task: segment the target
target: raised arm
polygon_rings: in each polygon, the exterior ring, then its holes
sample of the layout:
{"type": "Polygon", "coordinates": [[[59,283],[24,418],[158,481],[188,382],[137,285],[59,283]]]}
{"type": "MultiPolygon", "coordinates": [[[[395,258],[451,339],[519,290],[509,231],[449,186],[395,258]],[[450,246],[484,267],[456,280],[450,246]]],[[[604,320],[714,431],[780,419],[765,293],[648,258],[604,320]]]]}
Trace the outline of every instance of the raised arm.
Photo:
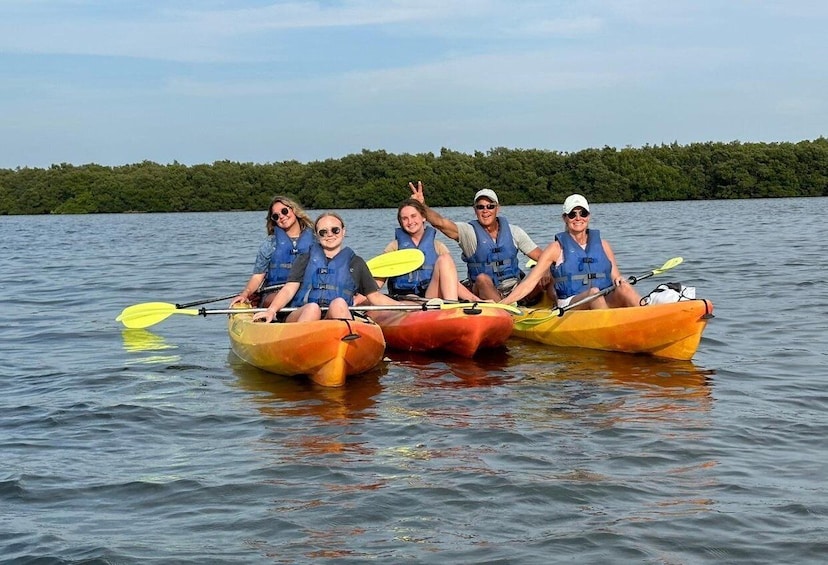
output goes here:
{"type": "Polygon", "coordinates": [[[418,181],[416,186],[413,182],[409,182],[409,187],[412,192],[411,198],[420,202],[426,207],[426,219],[430,224],[441,232],[447,237],[456,241],[460,240],[457,226],[455,222],[444,217],[426,205],[423,190],[423,185],[422,181],[418,181]]]}

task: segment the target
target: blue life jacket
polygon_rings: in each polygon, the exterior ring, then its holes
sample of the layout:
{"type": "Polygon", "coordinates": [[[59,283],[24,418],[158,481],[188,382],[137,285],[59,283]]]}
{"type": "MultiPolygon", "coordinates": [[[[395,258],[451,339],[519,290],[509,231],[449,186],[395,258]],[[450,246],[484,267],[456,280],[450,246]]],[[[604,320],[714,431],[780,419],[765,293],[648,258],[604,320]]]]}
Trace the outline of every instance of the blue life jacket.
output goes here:
{"type": "Polygon", "coordinates": [[[551,268],[557,297],[561,299],[576,295],[592,287],[596,287],[600,290],[612,285],[611,275],[612,265],[603,248],[599,230],[589,229],[587,233],[587,245],[584,250],[567,231],[556,234],[555,238],[562,246],[564,262],[551,268]]]}
{"type": "Polygon", "coordinates": [[[296,241],[295,248],[293,240],[288,236],[284,230],[276,228],[272,236],[273,240],[273,251],[268,268],[267,274],[263,286],[268,286],[282,284],[286,282],[292,265],[296,258],[301,253],[307,253],[311,245],[314,241],[312,230],[307,228],[303,229],[296,241]]]}
{"type": "Polygon", "coordinates": [[[406,294],[411,293],[423,296],[433,276],[434,266],[438,257],[435,245],[436,230],[432,226],[427,226],[419,245],[415,245],[410,235],[401,228],[395,229],[395,239],[400,250],[415,248],[420,249],[425,255],[424,263],[420,268],[404,275],[389,278],[388,283],[391,294],[406,294]]]}
{"type": "Polygon", "coordinates": [[[320,245],[316,243],[311,246],[309,252],[309,260],[299,289],[291,302],[291,306],[297,307],[309,303],[316,303],[323,307],[329,305],[337,297],[343,298],[349,305],[353,305],[353,298],[357,288],[350,269],[350,264],[355,254],[351,248],[344,246],[334,258],[328,259],[320,245]]]}
{"type": "Polygon", "coordinates": [[[496,286],[506,279],[519,277],[521,273],[518,262],[518,250],[513,240],[508,221],[502,216],[498,216],[499,228],[497,242],[493,241],[482,225],[476,220],[468,223],[474,228],[477,241],[477,247],[475,253],[470,257],[466,257],[464,253],[461,258],[467,263],[469,280],[474,281],[479,274],[486,274],[490,276],[496,286]]]}

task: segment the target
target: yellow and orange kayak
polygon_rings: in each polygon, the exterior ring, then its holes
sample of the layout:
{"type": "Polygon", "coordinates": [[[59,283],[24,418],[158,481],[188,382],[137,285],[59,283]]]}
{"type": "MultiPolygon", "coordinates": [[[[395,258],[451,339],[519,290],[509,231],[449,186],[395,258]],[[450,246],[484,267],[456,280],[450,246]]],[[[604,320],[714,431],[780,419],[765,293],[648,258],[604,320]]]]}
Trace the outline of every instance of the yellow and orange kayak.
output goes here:
{"type": "Polygon", "coordinates": [[[465,357],[471,357],[481,349],[494,348],[503,346],[511,335],[514,321],[512,314],[505,309],[495,308],[493,304],[480,304],[471,308],[457,308],[430,310],[378,310],[369,312],[369,316],[382,328],[388,347],[402,351],[419,352],[442,351],[465,357]]]}
{"type": "Polygon", "coordinates": [[[343,386],[347,377],[368,371],[379,364],[385,351],[385,342],[381,328],[371,321],[357,320],[325,320],[290,323],[252,323],[253,313],[231,314],[228,319],[228,331],[233,352],[245,362],[265,371],[286,376],[305,375],[319,385],[333,387],[343,386]]]}
{"type": "Polygon", "coordinates": [[[516,317],[513,332],[514,336],[555,346],[574,347],[643,354],[679,360],[690,360],[696,352],[708,320],[713,317],[713,304],[708,300],[699,299],[638,307],[591,310],[571,310],[558,317],[558,310],[547,308],[529,309],[521,316],[516,317]]]}

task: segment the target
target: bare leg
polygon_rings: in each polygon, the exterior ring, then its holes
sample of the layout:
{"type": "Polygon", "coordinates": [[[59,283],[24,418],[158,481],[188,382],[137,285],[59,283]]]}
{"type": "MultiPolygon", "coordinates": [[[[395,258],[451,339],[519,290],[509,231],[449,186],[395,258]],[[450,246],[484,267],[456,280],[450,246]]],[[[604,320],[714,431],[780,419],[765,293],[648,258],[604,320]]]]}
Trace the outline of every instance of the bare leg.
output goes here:
{"type": "Polygon", "coordinates": [[[450,255],[443,254],[439,256],[434,266],[433,275],[426,293],[426,298],[441,298],[447,300],[457,300],[458,296],[458,286],[459,282],[457,274],[456,266],[450,255]]]}
{"type": "Polygon", "coordinates": [[[326,315],[326,319],[353,319],[351,312],[347,303],[343,298],[336,298],[330,304],[326,315]]]}
{"type": "MultiPolygon", "coordinates": [[[[609,307],[605,299],[605,296],[601,296],[575,308],[573,310],[605,309],[609,307]]],[[[589,296],[596,295],[599,291],[598,289],[593,287],[573,297],[569,304],[573,304],[589,296]]]]}
{"type": "Polygon", "coordinates": [[[501,297],[500,293],[495,286],[491,278],[488,275],[482,274],[476,277],[473,288],[473,292],[482,299],[489,300],[499,301],[501,297]]]}
{"type": "Polygon", "coordinates": [[[318,304],[314,303],[309,303],[302,306],[298,309],[290,313],[289,314],[286,319],[287,322],[299,322],[321,320],[321,310],[318,304]]]}
{"type": "Polygon", "coordinates": [[[479,296],[476,295],[464,285],[458,282],[458,298],[464,301],[478,302],[482,300],[479,296]]]}
{"type": "Polygon", "coordinates": [[[628,283],[624,282],[620,286],[616,286],[615,290],[606,296],[606,302],[611,308],[640,306],[640,302],[641,298],[637,291],[628,283]]]}

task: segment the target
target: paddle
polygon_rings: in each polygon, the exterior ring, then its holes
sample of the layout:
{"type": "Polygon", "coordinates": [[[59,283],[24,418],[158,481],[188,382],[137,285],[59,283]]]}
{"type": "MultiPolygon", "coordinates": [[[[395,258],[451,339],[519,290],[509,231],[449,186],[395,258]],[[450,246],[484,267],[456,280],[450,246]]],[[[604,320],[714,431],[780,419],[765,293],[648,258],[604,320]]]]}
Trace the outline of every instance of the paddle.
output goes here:
{"type": "MultiPolygon", "coordinates": [[[[217,297],[208,299],[204,299],[182,304],[176,303],[175,306],[179,309],[187,308],[231,299],[236,297],[239,293],[228,295],[229,296],[217,297]]],[[[255,293],[262,294],[278,290],[284,285],[280,284],[261,287],[255,293]]],[[[135,306],[141,306],[140,304],[135,306]]]]}
{"type": "Polygon", "coordinates": [[[371,259],[366,262],[369,269],[373,277],[382,279],[390,277],[399,276],[412,272],[422,266],[425,260],[424,253],[418,249],[403,249],[381,254],[371,259]]]}
{"type": "MultiPolygon", "coordinates": [[[[595,294],[586,297],[576,302],[571,303],[564,307],[559,307],[551,308],[552,312],[549,316],[545,316],[540,318],[529,318],[522,320],[516,323],[524,327],[529,327],[541,324],[556,316],[562,316],[566,312],[593,301],[600,297],[608,294],[615,290],[615,286],[611,285],[595,294]]],[[[662,273],[677,266],[683,262],[683,257],[676,257],[667,261],[660,267],[642,275],[628,277],[629,284],[634,285],[639,281],[662,273]]]]}
{"type": "MultiPolygon", "coordinates": [[[[158,302],[144,304],[141,310],[124,311],[116,320],[122,322],[128,328],[146,328],[156,324],[175,314],[181,314],[193,316],[201,315],[253,313],[264,312],[265,308],[244,308],[208,310],[203,308],[199,309],[178,309],[174,304],[158,302]]],[[[433,299],[421,304],[408,304],[372,306],[358,306],[350,307],[350,311],[403,310],[411,311],[426,310],[446,310],[460,308],[471,311],[488,308],[499,309],[504,309],[512,313],[518,314],[522,312],[517,308],[508,304],[471,302],[463,303],[445,303],[439,299],[433,299]]],[[[299,309],[294,306],[280,309],[281,312],[289,312],[299,309]]]]}
{"type": "MultiPolygon", "coordinates": [[[[372,275],[377,278],[384,278],[403,275],[420,267],[425,259],[423,252],[418,249],[405,249],[382,254],[369,260],[367,264],[372,275]]],[[[151,325],[166,318],[168,314],[158,319],[159,305],[163,305],[160,310],[166,312],[166,303],[158,302],[150,302],[130,306],[124,309],[115,321],[121,321],[125,319],[138,320],[144,318],[149,321],[158,318],[151,325]]],[[[195,301],[188,303],[174,305],[176,309],[183,309],[191,307],[234,298],[237,294],[227,296],[195,301]]],[[[257,292],[266,292],[279,289],[283,285],[271,285],[261,289],[257,292]]]]}

